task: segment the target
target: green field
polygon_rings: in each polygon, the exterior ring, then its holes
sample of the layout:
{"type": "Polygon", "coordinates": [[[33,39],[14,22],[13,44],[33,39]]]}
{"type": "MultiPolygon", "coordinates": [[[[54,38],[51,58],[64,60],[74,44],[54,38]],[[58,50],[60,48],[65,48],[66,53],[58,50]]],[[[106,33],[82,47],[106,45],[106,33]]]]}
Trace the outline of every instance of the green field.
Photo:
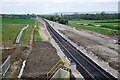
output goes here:
{"type": "Polygon", "coordinates": [[[8,18],[3,18],[2,21],[2,23],[7,24],[29,24],[33,26],[34,26],[34,20],[32,19],[20,19],[8,18]]]}
{"type": "Polygon", "coordinates": [[[96,32],[104,35],[110,36],[114,35],[112,34],[116,32],[117,34],[118,31],[118,26],[117,28],[118,22],[117,21],[119,20],[72,20],[68,22],[70,23],[68,25],[72,27],[76,27],[78,29],[88,30],[96,32]],[[99,26],[94,26],[96,25],[101,25],[99,26]],[[86,23],[87,25],[88,26],[85,25],[86,23]]]}
{"type": "Polygon", "coordinates": [[[2,27],[2,44],[9,44],[7,45],[12,44],[14,43],[17,36],[19,32],[25,25],[21,24],[4,24],[3,22],[2,27]]]}
{"type": "Polygon", "coordinates": [[[70,20],[70,22],[74,22],[83,23],[91,24],[90,23],[94,24],[99,23],[97,22],[102,22],[99,24],[103,23],[102,24],[105,22],[111,24],[116,24],[118,23],[114,21],[119,21],[117,19],[115,20],[86,20],[80,19],[82,20],[70,20]],[[95,22],[96,22],[97,23],[95,23],[95,22]]]}
{"type": "Polygon", "coordinates": [[[0,18],[0,24],[2,24],[2,18],[0,18]]]}
{"type": "Polygon", "coordinates": [[[26,26],[26,24],[29,24],[29,27],[24,31],[20,41],[20,43],[25,43],[26,45],[29,41],[28,42],[30,35],[30,33],[32,29],[32,27],[34,24],[34,20],[30,19],[17,19],[7,18],[3,18],[2,21],[2,44],[5,45],[9,45],[14,44],[17,36],[22,28],[26,26]]]}

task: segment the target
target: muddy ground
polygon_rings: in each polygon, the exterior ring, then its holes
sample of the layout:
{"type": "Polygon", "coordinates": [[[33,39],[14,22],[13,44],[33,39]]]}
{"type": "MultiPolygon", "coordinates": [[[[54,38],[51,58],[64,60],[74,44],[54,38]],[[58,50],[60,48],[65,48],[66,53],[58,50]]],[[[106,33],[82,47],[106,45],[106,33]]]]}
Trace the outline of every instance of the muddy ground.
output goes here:
{"type": "Polygon", "coordinates": [[[5,51],[2,53],[2,59],[4,63],[4,61],[10,54],[11,58],[11,66],[6,74],[5,78],[14,78],[18,76],[19,72],[19,71],[21,67],[22,60],[26,58],[26,54],[29,49],[29,47],[20,45],[15,45],[17,46],[12,49],[7,50],[3,50],[5,51]]]}
{"type": "Polygon", "coordinates": [[[22,65],[22,61],[26,59],[27,59],[28,56],[31,49],[32,44],[33,42],[33,40],[34,28],[31,33],[30,40],[29,41],[29,45],[15,44],[14,44],[11,46],[8,45],[2,48],[2,63],[6,60],[9,55],[11,56],[11,65],[9,69],[6,74],[5,78],[17,78],[17,76],[18,76],[22,65]]]}
{"type": "Polygon", "coordinates": [[[40,19],[35,19],[36,23],[38,23],[39,33],[42,40],[41,42],[34,42],[32,48],[32,52],[31,50],[29,57],[28,55],[26,66],[24,72],[22,76],[22,78],[45,78],[47,73],[60,59],[58,55],[57,56],[57,52],[56,50],[49,41],[50,41],[50,37],[48,33],[46,28],[44,26],[44,22],[40,19]]]}
{"type": "MultiPolygon", "coordinates": [[[[23,60],[26,60],[27,61],[24,72],[23,73],[22,78],[41,78],[46,77],[47,72],[60,60],[59,55],[58,57],[56,49],[51,45],[53,44],[50,44],[49,39],[50,39],[48,34],[45,28],[43,27],[45,26],[39,25],[39,31],[40,35],[42,35],[41,37],[42,41],[40,42],[36,42],[32,41],[35,39],[33,39],[34,35],[33,36],[34,32],[32,32],[30,41],[30,45],[28,46],[23,46],[19,44],[17,46],[17,44],[11,49],[9,49],[3,50],[3,53],[2,58],[4,63],[5,59],[9,56],[7,55],[11,55],[12,62],[11,66],[6,75],[6,78],[17,78],[19,74],[20,70],[21,69],[23,60]]],[[[41,21],[40,21],[41,23],[43,22],[41,21]]]]}
{"type": "Polygon", "coordinates": [[[120,62],[118,60],[118,55],[119,55],[116,49],[113,48],[115,47],[111,48],[107,47],[106,44],[102,44],[102,43],[94,39],[92,39],[88,37],[83,36],[79,34],[77,34],[71,31],[67,30],[61,30],[61,34],[62,33],[68,37],[68,38],[79,46],[83,46],[88,53],[91,52],[97,56],[98,56],[99,59],[109,63],[109,66],[113,68],[114,69],[119,71],[120,69],[120,65],[119,67],[120,62]]]}
{"type": "Polygon", "coordinates": [[[24,72],[22,76],[22,78],[44,78],[46,77],[46,73],[60,60],[59,56],[55,53],[57,53],[55,48],[48,42],[35,42],[33,46],[32,52],[31,50],[29,57],[28,55],[28,57],[26,65],[24,72]]]}
{"type": "Polygon", "coordinates": [[[6,60],[9,55],[11,56],[11,61],[13,62],[17,61],[23,57],[22,55],[25,51],[29,49],[27,46],[18,45],[14,46],[12,49],[8,49],[2,50],[2,63],[6,60]]]}

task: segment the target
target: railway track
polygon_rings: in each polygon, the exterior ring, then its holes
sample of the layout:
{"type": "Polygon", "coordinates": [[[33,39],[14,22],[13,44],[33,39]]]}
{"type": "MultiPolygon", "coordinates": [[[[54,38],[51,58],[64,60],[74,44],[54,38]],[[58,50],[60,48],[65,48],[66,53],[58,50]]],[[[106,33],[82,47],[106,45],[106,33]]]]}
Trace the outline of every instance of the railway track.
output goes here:
{"type": "Polygon", "coordinates": [[[86,56],[80,51],[78,50],[71,44],[69,42],[56,32],[46,20],[44,20],[46,24],[46,26],[50,34],[53,38],[55,41],[59,46],[65,55],[69,58],[74,62],[76,63],[77,70],[80,72],[85,79],[86,80],[117,80],[117,79],[107,72],[100,67],[90,59],[86,56]]]}

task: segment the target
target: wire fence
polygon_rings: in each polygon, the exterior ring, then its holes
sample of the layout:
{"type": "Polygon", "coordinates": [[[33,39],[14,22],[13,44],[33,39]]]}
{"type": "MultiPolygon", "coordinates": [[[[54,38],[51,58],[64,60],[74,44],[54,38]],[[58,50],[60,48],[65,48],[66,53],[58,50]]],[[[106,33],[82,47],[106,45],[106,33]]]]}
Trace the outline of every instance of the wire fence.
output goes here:
{"type": "MultiPolygon", "coordinates": [[[[3,78],[10,67],[11,63],[11,56],[9,55],[8,57],[1,66],[2,72],[2,73],[3,78]]],[[[1,76],[1,75],[0,74],[0,76],[1,76]]]]}
{"type": "Polygon", "coordinates": [[[2,80],[2,70],[0,66],[0,80],[2,80]]]}

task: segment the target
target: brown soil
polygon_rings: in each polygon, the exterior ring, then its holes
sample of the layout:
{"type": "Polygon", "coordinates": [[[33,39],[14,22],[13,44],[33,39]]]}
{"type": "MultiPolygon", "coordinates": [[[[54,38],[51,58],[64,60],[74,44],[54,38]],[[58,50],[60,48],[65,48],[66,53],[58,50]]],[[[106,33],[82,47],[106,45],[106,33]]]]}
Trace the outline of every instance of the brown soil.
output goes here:
{"type": "Polygon", "coordinates": [[[2,50],[1,48],[2,53],[1,57],[2,55],[2,60],[1,58],[2,62],[3,64],[4,62],[10,54],[11,58],[11,63],[10,67],[5,76],[5,78],[17,78],[18,75],[22,65],[22,61],[26,59],[28,56],[31,49],[32,43],[33,43],[34,31],[34,27],[31,33],[30,32],[31,36],[30,34],[30,40],[28,42],[30,43],[28,45],[20,44],[16,44],[2,45],[2,50]]]}
{"type": "Polygon", "coordinates": [[[55,53],[57,53],[55,48],[48,42],[36,42],[33,44],[33,48],[29,56],[28,57],[26,65],[22,78],[42,78],[46,77],[46,73],[60,60],[59,56],[55,53]]]}
{"type": "Polygon", "coordinates": [[[26,47],[27,46],[17,46],[12,49],[7,49],[2,51],[2,61],[3,63],[10,54],[12,61],[13,62],[17,61],[23,57],[22,54],[23,53],[30,48],[26,47]]]}
{"type": "Polygon", "coordinates": [[[33,41],[34,34],[33,36],[34,32],[34,28],[31,33],[30,40],[29,41],[29,45],[14,44],[13,45],[9,47],[5,47],[2,51],[2,61],[3,63],[10,54],[11,58],[11,66],[8,71],[5,78],[17,78],[18,75],[21,67],[22,65],[22,61],[26,59],[27,59],[28,56],[30,52],[33,41]]]}
{"type": "Polygon", "coordinates": [[[94,54],[98,57],[98,59],[102,60],[106,62],[108,62],[110,67],[116,70],[119,70],[120,69],[117,63],[119,63],[118,60],[119,56],[118,58],[118,54],[115,49],[112,49],[106,46],[106,43],[105,45],[101,43],[100,42],[95,40],[96,39],[92,39],[88,37],[86,37],[80,34],[77,34],[71,31],[67,30],[61,30],[59,31],[68,37],[68,38],[79,46],[85,47],[84,48],[88,53],[92,52],[94,54]]]}
{"type": "Polygon", "coordinates": [[[34,32],[35,28],[33,28],[31,33],[29,43],[31,49],[34,39],[34,32]]]}
{"type": "Polygon", "coordinates": [[[10,54],[12,58],[12,62],[17,61],[18,59],[20,59],[21,53],[23,53],[24,51],[29,49],[29,47],[31,47],[33,42],[33,37],[34,37],[34,27],[31,33],[30,33],[31,35],[30,35],[29,45],[13,44],[13,45],[7,45],[2,47],[2,62],[4,62],[10,54]],[[30,45],[30,46],[29,45],[30,45]],[[16,60],[15,60],[16,59],[16,60]]]}
{"type": "Polygon", "coordinates": [[[39,33],[41,37],[42,41],[44,41],[49,42],[49,38],[46,30],[45,27],[43,27],[39,26],[39,33]]]}
{"type": "Polygon", "coordinates": [[[2,63],[6,60],[8,56],[12,54],[15,49],[15,48],[11,49],[6,49],[2,50],[2,63]]]}
{"type": "Polygon", "coordinates": [[[4,56],[4,52],[2,56],[5,58],[6,57],[9,55],[11,56],[11,66],[8,71],[6,75],[6,78],[15,78],[16,77],[17,79],[17,75],[18,76],[21,65],[23,59],[24,60],[26,58],[27,52],[29,49],[29,48],[25,46],[20,46],[20,45],[16,47],[12,50],[9,50],[5,51],[5,55],[4,56]]]}
{"type": "Polygon", "coordinates": [[[110,62],[109,63],[110,67],[114,68],[116,71],[117,69],[120,74],[120,62],[114,61],[110,62]]]}
{"type": "Polygon", "coordinates": [[[17,78],[18,75],[22,64],[22,61],[16,61],[15,63],[14,61],[6,75],[6,78],[17,78]]]}
{"type": "Polygon", "coordinates": [[[86,37],[82,37],[83,40],[80,40],[80,38],[78,34],[74,34],[73,32],[65,30],[66,31],[60,31],[65,35],[67,35],[69,39],[77,43],[79,47],[80,45],[83,46],[88,46],[89,44],[94,45],[96,44],[95,40],[94,42],[90,40],[85,38],[86,37]]]}
{"type": "Polygon", "coordinates": [[[47,31],[47,30],[44,25],[43,21],[40,19],[36,19],[36,21],[38,24],[39,30],[38,30],[41,38],[43,42],[44,41],[49,42],[49,38],[50,40],[49,36],[50,37],[48,32],[47,31]]]}

